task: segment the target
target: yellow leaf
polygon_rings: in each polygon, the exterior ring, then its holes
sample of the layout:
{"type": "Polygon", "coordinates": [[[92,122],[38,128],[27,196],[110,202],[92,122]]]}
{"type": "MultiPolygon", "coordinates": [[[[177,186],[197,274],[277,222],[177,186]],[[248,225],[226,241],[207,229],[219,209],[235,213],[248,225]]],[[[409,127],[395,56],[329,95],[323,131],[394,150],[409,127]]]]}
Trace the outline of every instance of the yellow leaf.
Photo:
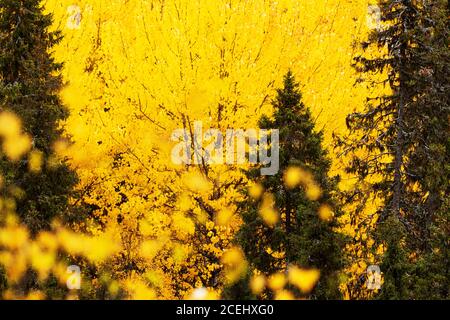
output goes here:
{"type": "Polygon", "coordinates": [[[186,173],[183,180],[185,185],[192,191],[194,192],[198,192],[200,193],[208,191],[210,189],[210,185],[208,181],[202,174],[195,172],[191,172],[187,174],[186,173]]]}
{"type": "Polygon", "coordinates": [[[88,239],[86,244],[86,248],[84,248],[84,255],[90,260],[94,262],[100,262],[104,261],[108,258],[112,257],[120,248],[118,244],[113,241],[110,237],[101,235],[103,236],[97,237],[93,237],[88,239]]]}
{"type": "Polygon", "coordinates": [[[259,184],[253,184],[249,189],[249,194],[252,198],[257,199],[259,199],[263,193],[264,192],[264,188],[259,184]]]}
{"type": "Polygon", "coordinates": [[[282,273],[278,273],[271,275],[268,280],[268,287],[274,291],[278,291],[282,289],[283,289],[287,282],[287,280],[284,274],[282,273]]]}
{"type": "Polygon", "coordinates": [[[44,300],[45,298],[45,294],[40,291],[32,291],[27,295],[26,300],[44,300]]]}
{"type": "Polygon", "coordinates": [[[320,277],[320,271],[316,269],[302,269],[292,265],[289,269],[289,281],[304,293],[310,293],[318,281],[320,277]]]}
{"type": "Polygon", "coordinates": [[[38,272],[40,280],[44,280],[48,275],[50,271],[55,263],[56,258],[54,252],[45,251],[40,248],[38,244],[33,243],[30,248],[30,252],[31,266],[38,272]]]}
{"type": "Polygon", "coordinates": [[[292,189],[298,186],[302,180],[304,176],[304,171],[301,169],[297,167],[290,167],[285,171],[284,176],[284,181],[287,188],[292,189]]]}
{"type": "Polygon", "coordinates": [[[3,149],[8,158],[13,161],[17,161],[27,152],[28,152],[31,147],[31,140],[29,136],[25,135],[18,135],[20,136],[13,137],[9,137],[3,141],[3,149]]]}
{"type": "Polygon", "coordinates": [[[266,284],[266,280],[264,276],[262,275],[255,275],[257,276],[253,276],[250,282],[250,287],[252,291],[255,295],[258,295],[262,293],[264,289],[266,284]]]}
{"type": "Polygon", "coordinates": [[[29,170],[34,173],[39,173],[41,170],[43,162],[43,153],[39,151],[35,150],[34,150],[30,153],[28,162],[29,168],[29,170]]]}
{"type": "Polygon", "coordinates": [[[156,298],[156,294],[154,290],[145,285],[145,283],[136,279],[131,279],[126,282],[125,286],[132,300],[152,300],[156,298]]]}
{"type": "Polygon", "coordinates": [[[0,113],[0,136],[2,136],[7,139],[10,138],[16,137],[16,136],[20,135],[21,129],[21,122],[19,118],[14,114],[10,112],[4,112],[0,113]]]}
{"type": "Polygon", "coordinates": [[[293,294],[289,291],[285,290],[280,290],[282,291],[278,291],[275,296],[275,300],[295,300],[295,298],[293,294]]]}
{"type": "Polygon", "coordinates": [[[197,288],[192,291],[189,297],[189,300],[217,300],[219,297],[217,293],[216,292],[203,287],[199,287],[201,288],[197,288]]]}
{"type": "Polygon", "coordinates": [[[140,249],[140,253],[142,257],[149,260],[153,259],[158,253],[163,245],[159,242],[161,241],[153,240],[149,240],[151,241],[144,241],[141,246],[140,249]]]}
{"type": "Polygon", "coordinates": [[[323,221],[328,222],[332,220],[334,216],[334,213],[331,207],[327,205],[322,205],[319,209],[319,218],[323,221]]]}
{"type": "Polygon", "coordinates": [[[244,255],[241,249],[236,247],[229,249],[222,255],[221,262],[224,266],[224,271],[226,279],[228,284],[232,284],[239,280],[247,270],[247,263],[244,255]]]}
{"type": "Polygon", "coordinates": [[[280,216],[279,218],[279,214],[274,208],[274,200],[273,195],[267,193],[265,194],[264,194],[262,203],[260,208],[259,211],[260,216],[262,217],[264,221],[267,225],[272,227],[274,226],[278,223],[280,216]]]}
{"type": "Polygon", "coordinates": [[[316,201],[320,199],[322,193],[321,188],[314,183],[307,186],[306,193],[307,198],[312,201],[316,201]]]}
{"type": "Polygon", "coordinates": [[[275,210],[272,208],[268,207],[264,207],[260,209],[260,214],[264,221],[267,225],[272,227],[276,225],[278,223],[279,219],[279,213],[275,210]]]}
{"type": "Polygon", "coordinates": [[[0,229],[0,245],[12,249],[18,249],[26,244],[29,240],[29,236],[28,231],[26,228],[20,227],[12,227],[10,228],[0,229]]]}
{"type": "Polygon", "coordinates": [[[224,209],[219,211],[216,217],[216,224],[220,226],[228,226],[233,216],[233,212],[230,209],[226,208],[224,209]]]}

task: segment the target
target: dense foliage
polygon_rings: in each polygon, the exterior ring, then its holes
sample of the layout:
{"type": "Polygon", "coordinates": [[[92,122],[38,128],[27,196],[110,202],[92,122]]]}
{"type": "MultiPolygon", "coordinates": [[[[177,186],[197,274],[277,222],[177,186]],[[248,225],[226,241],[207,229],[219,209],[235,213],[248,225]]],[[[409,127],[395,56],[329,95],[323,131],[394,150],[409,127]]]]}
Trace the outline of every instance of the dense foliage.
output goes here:
{"type": "Polygon", "coordinates": [[[243,248],[251,267],[268,276],[274,273],[284,272],[292,264],[303,268],[320,270],[322,279],[310,296],[319,299],[340,299],[338,272],[344,268],[343,250],[345,246],[343,236],[335,232],[339,227],[338,220],[342,213],[333,198],[336,194],[337,181],[328,177],[331,162],[322,147],[322,132],[314,132],[314,124],[309,109],[303,104],[299,87],[292,73],[288,72],[284,79],[284,87],[278,90],[274,102],[274,118],[263,117],[260,121],[260,127],[264,129],[280,129],[279,153],[280,171],[277,175],[261,177],[254,171],[249,173],[265,192],[258,200],[250,197],[240,207],[243,217],[243,225],[237,235],[239,245],[243,248]],[[266,214],[267,210],[277,210],[281,217],[268,224],[266,214]]]}
{"type": "Polygon", "coordinates": [[[219,298],[262,299],[373,299],[448,299],[449,281],[449,163],[450,149],[449,106],[449,3],[443,0],[326,0],[284,0],[270,1],[224,0],[130,0],[126,1],[80,0],[0,0],[0,294],[2,298],[109,299],[215,299],[219,298]],[[228,142],[214,137],[209,129],[225,134],[229,130],[280,130],[279,173],[264,177],[256,163],[213,163],[205,145],[228,148],[228,142]],[[191,165],[173,160],[173,149],[183,137],[191,165]],[[380,289],[370,288],[367,267],[376,264],[382,271],[380,289]],[[81,288],[72,288],[78,282],[68,265],[81,269],[81,288]]]}
{"type": "Polygon", "coordinates": [[[380,200],[381,204],[371,219],[359,220],[359,227],[370,234],[371,222],[375,224],[373,236],[384,249],[379,259],[384,275],[384,284],[379,298],[398,299],[427,298],[448,298],[449,283],[448,272],[448,224],[450,212],[446,206],[449,192],[449,154],[450,124],[449,85],[448,81],[450,56],[449,44],[448,1],[413,1],[384,0],[379,3],[382,15],[382,26],[371,34],[364,47],[374,46],[386,50],[382,56],[368,58],[363,55],[356,57],[356,68],[370,80],[370,75],[377,73],[386,73],[385,84],[390,87],[392,93],[368,98],[365,110],[348,116],[349,137],[338,142],[344,154],[352,154],[346,171],[357,176],[357,187],[348,194],[350,201],[359,203],[353,214],[360,217],[364,206],[370,197],[380,200]]]}

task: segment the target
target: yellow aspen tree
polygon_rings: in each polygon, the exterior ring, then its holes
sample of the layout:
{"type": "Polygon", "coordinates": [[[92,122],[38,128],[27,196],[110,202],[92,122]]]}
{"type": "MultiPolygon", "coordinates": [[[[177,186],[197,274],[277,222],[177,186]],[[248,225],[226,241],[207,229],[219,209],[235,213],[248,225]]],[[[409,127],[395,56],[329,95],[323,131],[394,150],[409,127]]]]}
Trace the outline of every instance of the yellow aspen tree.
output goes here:
{"type": "MultiPolygon", "coordinates": [[[[55,14],[55,27],[62,29],[65,37],[55,53],[59,60],[65,61],[64,77],[68,84],[62,95],[72,114],[64,126],[74,141],[74,146],[59,146],[60,152],[69,156],[81,179],[79,187],[85,194],[84,200],[92,209],[92,219],[83,228],[95,234],[111,233],[122,243],[122,250],[115,258],[115,276],[128,283],[137,277],[145,284],[156,288],[160,298],[183,297],[196,287],[210,287],[220,290],[223,280],[221,258],[240,224],[234,204],[241,196],[237,188],[246,187],[247,181],[238,168],[245,166],[185,166],[172,163],[171,152],[174,145],[170,135],[177,129],[192,130],[196,121],[201,121],[205,129],[213,128],[219,130],[256,128],[260,116],[271,112],[270,102],[286,71],[291,68],[301,83],[305,102],[312,110],[318,129],[324,129],[326,147],[332,146],[332,133],[344,131],[346,115],[362,106],[369,88],[355,87],[355,72],[350,65],[359,41],[367,31],[367,0],[297,1],[293,0],[265,1],[223,0],[214,1],[164,0],[155,1],[145,0],[114,1],[91,0],[46,0],[46,9],[55,14]]],[[[339,161],[335,161],[333,174],[340,173],[339,161]]]]}

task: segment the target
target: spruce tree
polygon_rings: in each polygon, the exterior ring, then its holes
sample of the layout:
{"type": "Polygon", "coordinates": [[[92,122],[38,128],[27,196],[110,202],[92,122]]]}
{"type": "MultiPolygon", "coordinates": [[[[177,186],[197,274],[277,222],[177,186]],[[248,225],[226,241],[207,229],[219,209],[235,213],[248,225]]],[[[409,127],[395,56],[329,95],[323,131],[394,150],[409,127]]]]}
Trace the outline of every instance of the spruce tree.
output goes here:
{"type": "Polygon", "coordinates": [[[347,168],[347,172],[357,177],[356,189],[345,196],[350,203],[356,204],[351,220],[362,222],[358,226],[362,232],[370,231],[370,237],[376,240],[376,246],[382,244],[385,248],[383,256],[379,259],[384,277],[384,283],[378,297],[388,299],[410,299],[420,297],[448,297],[448,276],[445,282],[447,290],[435,290],[448,270],[448,236],[442,238],[448,228],[449,211],[445,204],[449,191],[449,142],[450,132],[449,84],[448,1],[380,0],[379,4],[383,25],[372,33],[363,48],[377,48],[386,54],[372,58],[364,54],[356,58],[355,68],[373,84],[370,74],[387,74],[384,84],[391,88],[391,94],[368,98],[365,111],[349,115],[347,122],[350,133],[345,139],[339,139],[337,145],[352,159],[347,168]],[[369,198],[377,198],[382,204],[374,214],[375,228],[361,215],[369,198]],[[435,276],[425,275],[424,265],[436,272],[435,276]],[[429,284],[428,292],[423,283],[429,284]]]}
{"type": "Polygon", "coordinates": [[[421,95],[413,106],[415,112],[425,117],[417,128],[415,139],[423,142],[417,144],[410,157],[407,166],[412,173],[411,180],[421,186],[422,191],[415,192],[412,199],[415,217],[417,221],[416,234],[414,245],[415,253],[419,253],[411,271],[410,297],[417,299],[450,299],[450,208],[449,204],[450,186],[450,119],[450,94],[449,90],[450,64],[450,31],[449,27],[450,1],[439,0],[431,2],[424,2],[421,9],[424,20],[428,21],[428,29],[422,40],[424,44],[420,53],[422,66],[419,75],[423,80],[421,84],[421,95]]]}
{"type": "Polygon", "coordinates": [[[249,198],[241,206],[243,225],[237,236],[239,245],[243,248],[252,270],[256,269],[264,274],[268,275],[278,272],[285,272],[290,264],[306,268],[318,268],[321,273],[320,281],[309,297],[315,299],[340,299],[338,273],[344,267],[343,249],[345,238],[334,230],[339,227],[338,220],[340,213],[333,198],[336,188],[337,179],[331,179],[327,176],[331,165],[326,152],[322,147],[322,132],[316,132],[310,111],[303,103],[300,91],[293,75],[289,70],[284,79],[284,87],[277,90],[277,95],[273,103],[274,111],[273,118],[263,117],[260,121],[260,129],[280,129],[280,171],[277,175],[260,177],[257,170],[248,171],[249,178],[263,186],[266,192],[274,196],[276,209],[283,215],[281,221],[273,227],[267,225],[259,215],[260,202],[249,198]],[[285,186],[284,172],[290,167],[298,167],[310,172],[322,190],[322,195],[318,202],[309,199],[302,185],[292,189],[285,186]],[[332,221],[324,221],[319,218],[318,211],[320,206],[325,203],[335,208],[336,216],[332,221]],[[267,252],[269,248],[275,252],[285,252],[284,258],[276,258],[267,252]]]}
{"type": "MultiPolygon", "coordinates": [[[[5,180],[5,185],[16,186],[24,190],[24,196],[16,199],[17,205],[17,213],[33,234],[41,230],[48,229],[52,220],[57,217],[62,218],[67,218],[69,198],[77,181],[76,174],[64,163],[54,168],[49,168],[45,164],[52,154],[52,147],[55,142],[64,137],[59,123],[68,116],[68,111],[63,105],[58,95],[62,85],[62,79],[60,73],[63,64],[55,62],[50,50],[61,41],[61,32],[49,32],[52,21],[52,16],[44,13],[39,0],[0,0],[0,111],[11,111],[21,118],[25,132],[31,136],[33,149],[42,152],[44,160],[44,166],[39,174],[29,172],[26,158],[16,163],[11,163],[4,157],[0,158],[0,168],[5,180]]],[[[6,187],[2,192],[8,192],[6,187]]]]}

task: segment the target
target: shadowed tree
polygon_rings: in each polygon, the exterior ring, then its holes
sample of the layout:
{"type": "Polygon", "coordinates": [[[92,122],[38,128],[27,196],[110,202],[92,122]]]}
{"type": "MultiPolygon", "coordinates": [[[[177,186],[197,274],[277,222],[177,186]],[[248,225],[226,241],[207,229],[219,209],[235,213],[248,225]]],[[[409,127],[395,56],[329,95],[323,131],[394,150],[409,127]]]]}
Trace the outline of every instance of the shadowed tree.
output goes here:
{"type": "MultiPolygon", "coordinates": [[[[292,73],[288,72],[285,77],[283,88],[277,90],[277,95],[273,103],[274,113],[272,118],[264,117],[260,120],[260,129],[279,129],[280,134],[279,151],[280,171],[275,176],[258,177],[259,171],[251,170],[248,174],[251,179],[262,186],[267,194],[273,195],[275,208],[281,213],[281,220],[273,226],[269,226],[260,214],[261,200],[249,199],[241,204],[243,223],[237,237],[239,245],[243,248],[252,270],[257,270],[266,275],[286,271],[290,264],[306,268],[320,269],[321,276],[318,284],[309,297],[315,299],[336,299],[340,298],[338,273],[344,267],[343,249],[346,239],[334,230],[339,227],[338,219],[341,213],[334,200],[337,180],[329,178],[330,161],[321,145],[323,133],[314,131],[314,124],[309,110],[303,103],[300,91],[292,73]],[[314,181],[321,190],[321,195],[311,196],[304,186],[286,187],[284,174],[291,168],[301,168],[305,175],[311,174],[314,181]],[[334,209],[335,217],[331,219],[321,219],[318,213],[324,204],[334,209]],[[277,257],[270,252],[283,252],[283,257],[277,257]]],[[[290,288],[299,296],[304,296],[293,288],[290,288]]]]}
{"type": "Polygon", "coordinates": [[[364,221],[356,227],[370,232],[377,245],[383,245],[385,250],[380,260],[385,282],[378,296],[387,299],[440,298],[448,297],[448,225],[449,211],[445,204],[449,194],[449,150],[450,132],[449,119],[450,115],[448,78],[450,57],[449,52],[448,1],[381,0],[379,4],[381,10],[382,26],[371,34],[363,48],[375,48],[386,54],[374,58],[363,55],[356,58],[355,68],[370,79],[371,74],[387,74],[384,84],[390,87],[392,93],[382,96],[369,98],[364,112],[349,115],[347,122],[350,133],[345,139],[338,139],[337,145],[352,159],[346,170],[357,178],[356,188],[345,197],[357,209],[352,213],[353,221],[364,221]],[[370,197],[378,199],[382,202],[372,221],[357,219],[364,211],[365,205],[370,197]],[[424,268],[425,264],[435,271],[425,276],[424,268]],[[442,236],[446,231],[447,237],[446,241],[442,236]]]}
{"type": "MultiPolygon", "coordinates": [[[[68,111],[62,104],[58,95],[62,85],[61,70],[62,64],[55,62],[50,51],[61,39],[61,33],[48,31],[53,21],[51,15],[44,14],[39,0],[0,0],[0,111],[11,111],[22,119],[23,129],[32,139],[32,152],[40,155],[42,162],[39,172],[29,170],[29,160],[24,158],[14,163],[4,156],[0,156],[0,168],[4,181],[4,187],[1,191],[4,197],[15,197],[16,211],[22,222],[26,224],[33,235],[40,231],[49,229],[52,221],[57,218],[62,222],[82,217],[70,208],[69,199],[73,194],[73,188],[77,182],[77,175],[63,162],[56,164],[51,160],[54,143],[65,138],[59,123],[68,116],[68,111]],[[18,188],[24,192],[10,192],[18,188]]],[[[28,274],[19,290],[26,291],[37,286],[36,277],[32,274],[28,274]]]]}

